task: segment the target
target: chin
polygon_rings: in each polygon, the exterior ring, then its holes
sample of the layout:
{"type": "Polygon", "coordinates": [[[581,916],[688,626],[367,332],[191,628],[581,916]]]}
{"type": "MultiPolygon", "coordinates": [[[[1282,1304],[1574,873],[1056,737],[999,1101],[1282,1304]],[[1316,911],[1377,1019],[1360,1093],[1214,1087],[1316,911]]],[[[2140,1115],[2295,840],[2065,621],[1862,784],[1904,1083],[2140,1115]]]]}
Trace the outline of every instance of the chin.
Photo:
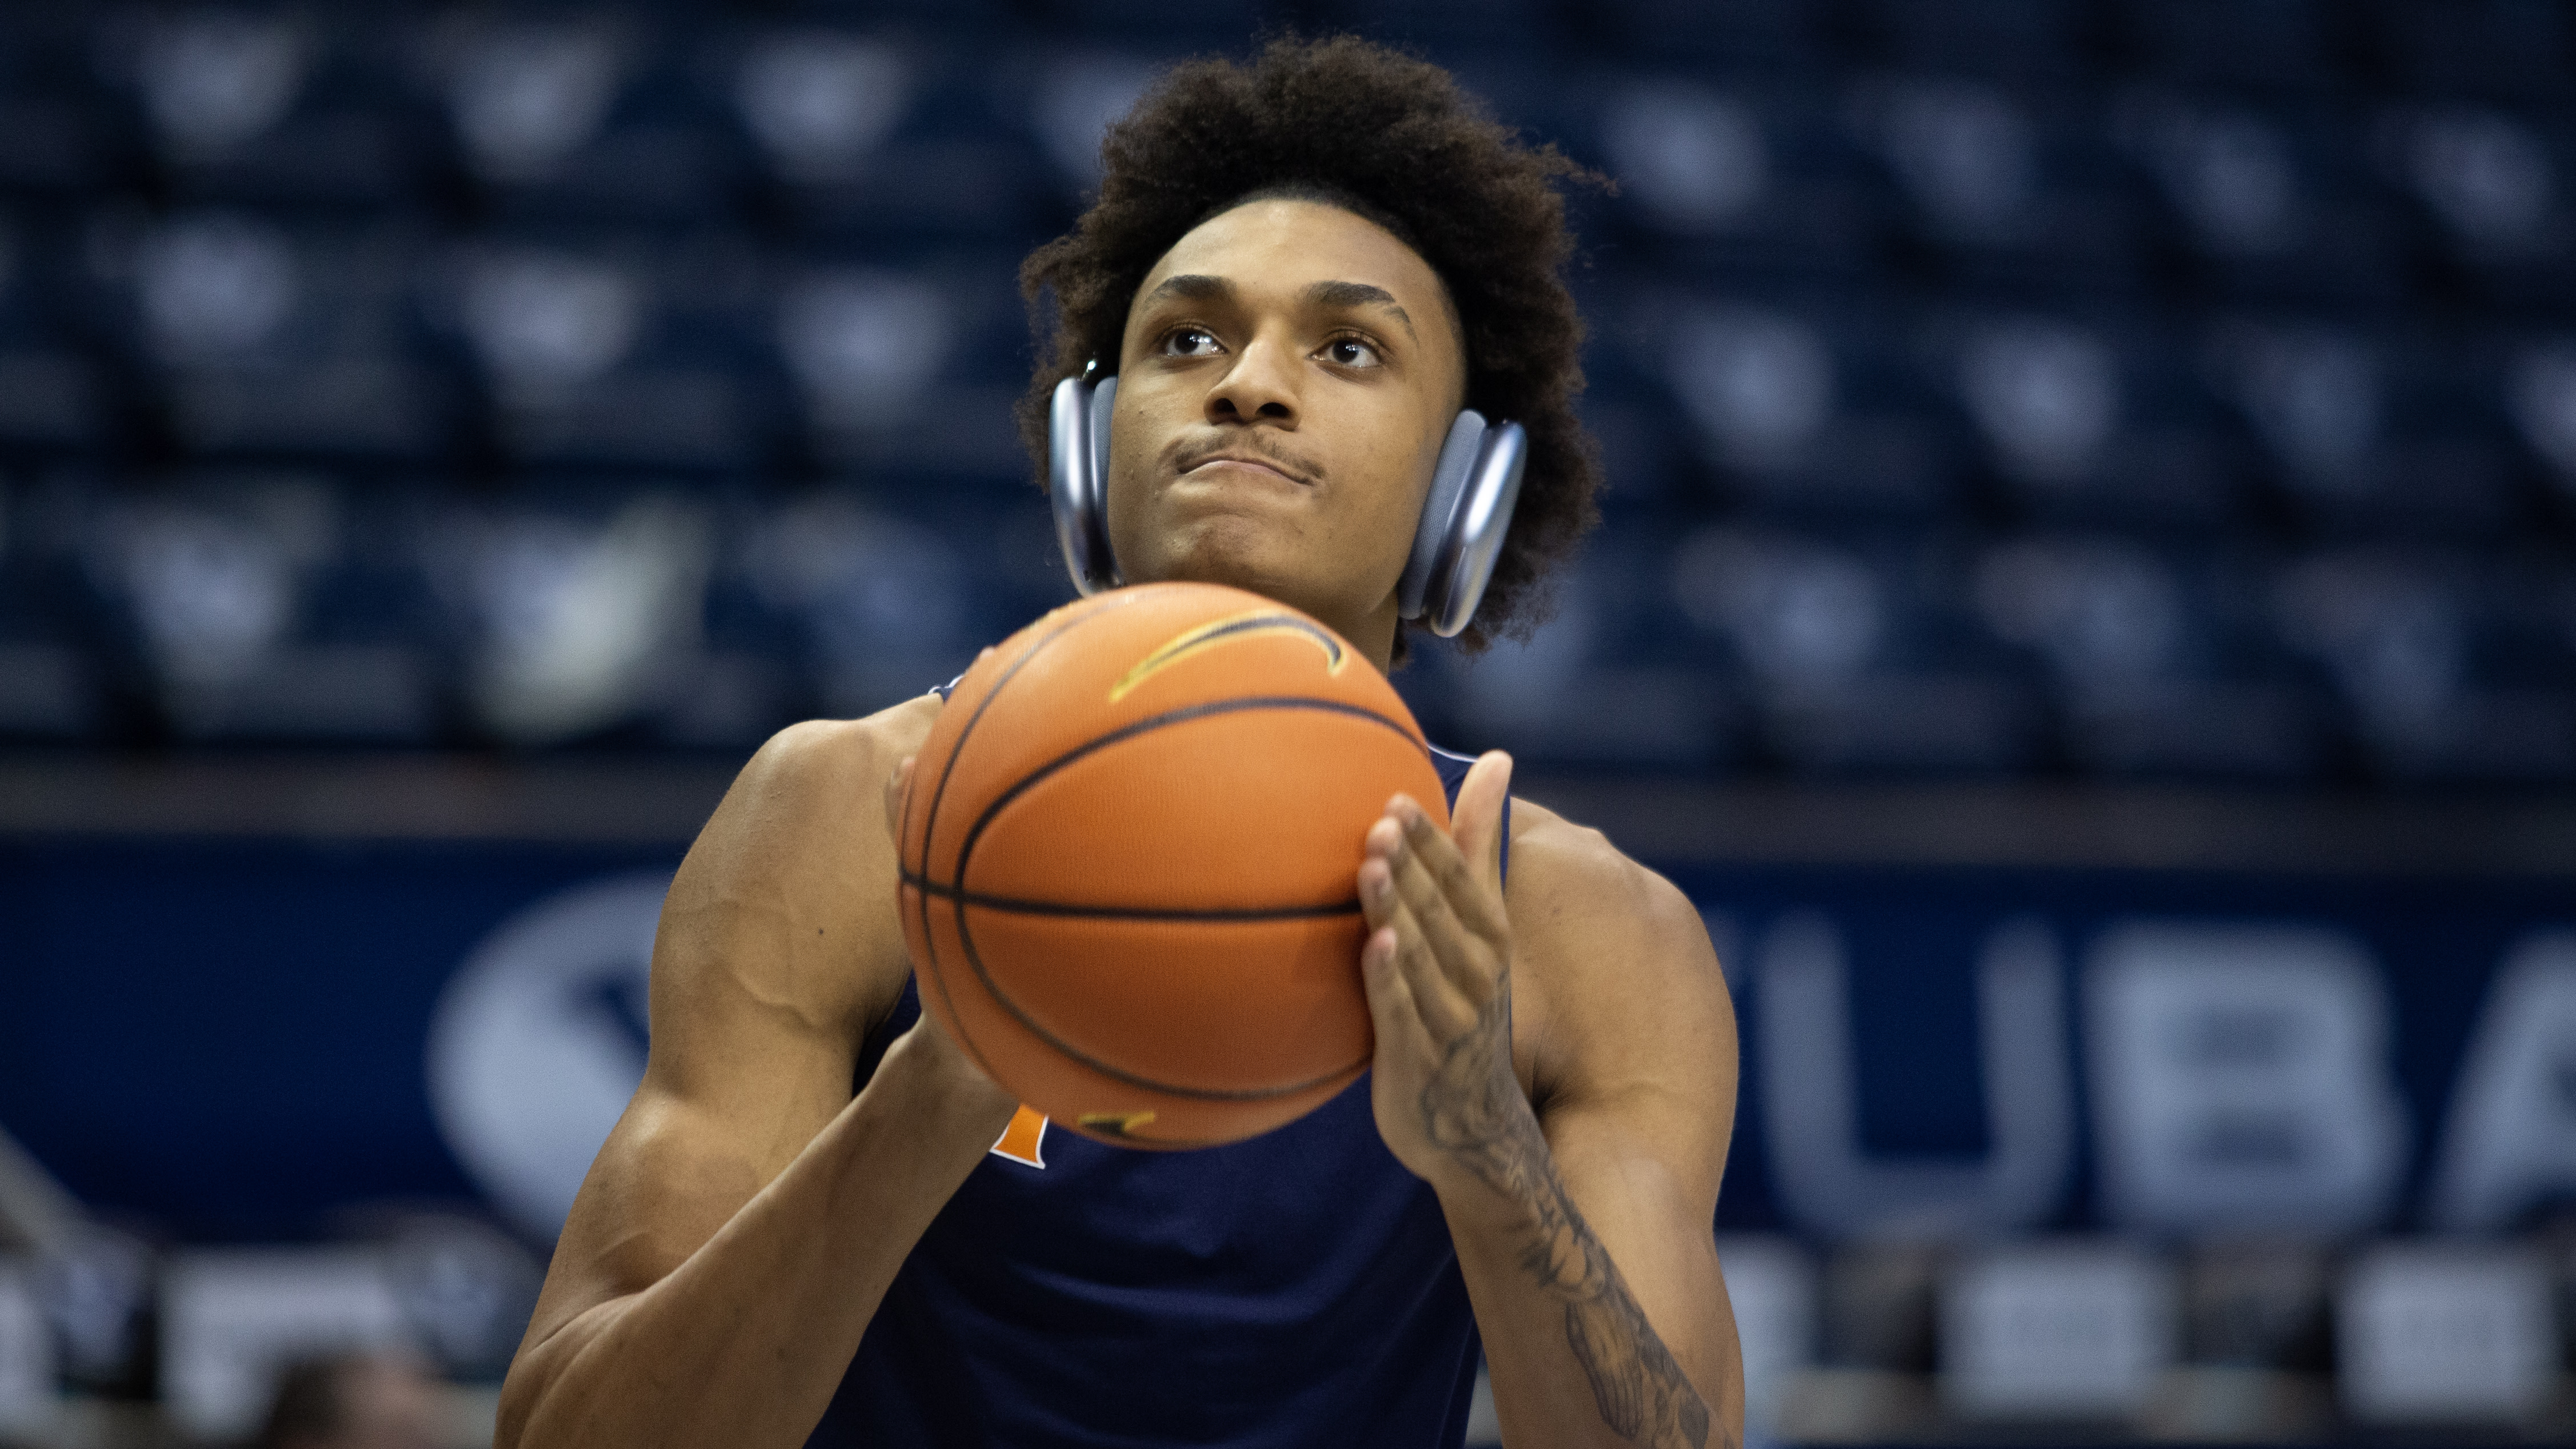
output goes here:
{"type": "Polygon", "coordinates": [[[1142,575],[1128,574],[1128,582],[1195,582],[1219,584],[1242,589],[1314,613],[1317,585],[1281,557],[1275,533],[1257,538],[1229,537],[1233,530],[1205,530],[1178,550],[1164,552],[1142,575]]]}

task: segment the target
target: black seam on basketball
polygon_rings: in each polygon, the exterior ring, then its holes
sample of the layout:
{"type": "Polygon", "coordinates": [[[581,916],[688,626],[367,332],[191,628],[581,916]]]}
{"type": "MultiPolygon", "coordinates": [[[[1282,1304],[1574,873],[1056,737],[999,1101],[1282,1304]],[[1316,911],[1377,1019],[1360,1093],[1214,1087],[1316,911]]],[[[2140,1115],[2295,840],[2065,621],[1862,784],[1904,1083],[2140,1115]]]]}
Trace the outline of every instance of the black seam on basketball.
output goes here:
{"type": "Polygon", "coordinates": [[[1112,920],[1226,923],[1231,924],[1319,918],[1362,914],[1363,906],[1357,898],[1324,905],[1234,909],[1226,908],[1192,909],[1077,904],[1019,898],[955,890],[906,872],[902,880],[921,892],[945,900],[960,900],[967,906],[1009,914],[1112,920]]]}
{"type": "MultiPolygon", "coordinates": [[[[1135,596],[1130,594],[1085,610],[1034,641],[1009,664],[978,704],[942,764],[940,779],[925,813],[922,840],[922,872],[926,877],[936,820],[957,761],[988,708],[1020,670],[1048,645],[1089,618],[1132,602],[1135,596]]],[[[973,1042],[947,984],[930,921],[930,896],[924,893],[920,910],[924,948],[931,958],[927,964],[961,1045],[988,1077],[996,1077],[989,1062],[973,1042]]],[[[902,851],[898,852],[899,877],[904,873],[902,851]]],[[[958,880],[962,884],[963,858],[961,853],[958,880]]]]}
{"type": "Polygon", "coordinates": [[[1367,1058],[1308,1080],[1276,1088],[1232,1089],[1189,1087],[1160,1081],[1126,1070],[1069,1044],[1041,1025],[996,985],[981,958],[965,919],[965,905],[958,905],[959,934],[969,962],[992,997],[1022,1025],[1062,1055],[1105,1076],[1128,1085],[1186,1099],[1209,1101],[1266,1101],[1307,1091],[1365,1067],[1367,1058]]]}
{"type": "Polygon", "coordinates": [[[921,873],[927,874],[931,841],[937,817],[956,764],[990,706],[1016,676],[1041,651],[1065,633],[1097,615],[1133,601],[1133,594],[1108,600],[1063,623],[1035,641],[1007,666],[978,704],[942,764],[940,779],[926,812],[922,844],[921,873]]]}
{"type": "Polygon", "coordinates": [[[1396,733],[1420,751],[1438,774],[1427,743],[1395,719],[1365,707],[1336,700],[1290,695],[1286,696],[1255,696],[1203,702],[1147,717],[1098,736],[1032,770],[986,806],[961,845],[957,866],[957,885],[961,890],[966,862],[982,832],[1001,809],[1043,779],[1093,753],[1141,734],[1204,717],[1262,710],[1304,710],[1340,714],[1374,723],[1396,733]]]}
{"type": "Polygon", "coordinates": [[[1355,704],[1300,696],[1257,696],[1196,704],[1154,715],[1097,737],[1029,772],[985,807],[961,844],[956,862],[955,911],[958,934],[968,960],[991,997],[1027,1029],[1064,1056],[1122,1083],[1186,1099],[1220,1101],[1268,1101],[1307,1091],[1365,1067],[1366,1059],[1297,1084],[1267,1089],[1220,1089],[1185,1087],[1146,1078],[1099,1059],[1065,1041],[1042,1025],[1000,988],[979,956],[968,921],[963,876],[982,833],[1003,808],[1039,781],[1104,748],[1154,730],[1200,718],[1265,709],[1308,709],[1360,718],[1388,728],[1429,755],[1430,746],[1398,721],[1355,704]]]}

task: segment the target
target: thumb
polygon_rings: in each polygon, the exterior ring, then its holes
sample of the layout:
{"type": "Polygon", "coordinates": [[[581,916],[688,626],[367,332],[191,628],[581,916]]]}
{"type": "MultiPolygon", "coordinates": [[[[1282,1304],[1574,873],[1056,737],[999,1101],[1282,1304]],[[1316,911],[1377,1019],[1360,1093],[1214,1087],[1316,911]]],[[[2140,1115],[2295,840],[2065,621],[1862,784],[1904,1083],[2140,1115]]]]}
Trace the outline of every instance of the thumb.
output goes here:
{"type": "Polygon", "coordinates": [[[1452,839],[1483,882],[1500,893],[1504,816],[1515,761],[1506,752],[1495,750],[1478,757],[1460,788],[1452,818],[1452,839]]]}

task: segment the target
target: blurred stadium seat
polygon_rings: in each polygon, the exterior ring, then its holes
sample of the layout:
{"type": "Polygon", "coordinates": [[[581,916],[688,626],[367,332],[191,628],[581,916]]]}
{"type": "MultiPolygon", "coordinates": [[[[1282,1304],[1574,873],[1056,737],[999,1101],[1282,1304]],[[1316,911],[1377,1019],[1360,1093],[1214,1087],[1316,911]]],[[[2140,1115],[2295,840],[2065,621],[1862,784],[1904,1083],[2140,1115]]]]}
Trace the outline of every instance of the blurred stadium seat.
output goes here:
{"type": "Polygon", "coordinates": [[[1564,141],[1597,159],[1620,186],[1618,205],[1611,211],[1641,263],[1683,276],[1714,276],[1737,270],[1788,275],[1817,272],[1858,281],[1870,265],[1876,222],[1876,195],[1837,113],[1835,96],[1813,80],[1749,70],[1722,72],[1719,84],[1652,71],[1605,80],[1579,91],[1593,102],[1569,121],[1564,141]]]}
{"type": "Polygon", "coordinates": [[[2481,595],[2510,588],[2514,579],[2481,578],[2452,560],[2367,549],[2312,556],[2286,567],[2275,586],[2274,608],[2283,640],[2322,662],[2348,701],[2359,742],[2379,767],[2392,775],[2544,780],[2563,779],[2576,767],[2576,744],[2562,662],[2515,648],[2495,627],[2495,605],[2481,595]]]}
{"type": "Polygon", "coordinates": [[[123,342],[125,362],[146,393],[145,406],[177,447],[197,457],[340,458],[434,462],[451,453],[457,432],[451,380],[422,354],[415,310],[416,242],[404,233],[281,224],[236,210],[188,210],[148,224],[130,216],[99,216],[89,236],[100,325],[123,342]]]}
{"type": "Polygon", "coordinates": [[[498,447],[512,461],[531,466],[658,466],[722,472],[748,468],[757,460],[764,428],[745,374],[755,358],[760,259],[729,236],[707,237],[676,246],[637,246],[627,237],[565,241],[542,235],[481,238],[458,250],[451,292],[440,300],[478,366],[498,447]]]}
{"type": "Polygon", "coordinates": [[[1924,73],[1886,77],[1856,86],[1851,99],[1858,141],[1881,162],[1904,204],[1898,211],[1898,238],[1952,285],[2054,292],[2070,286],[2116,294],[2131,286],[2138,264],[2134,198],[2123,174],[2103,164],[2104,139],[2088,117],[2049,94],[2017,95],[1988,82],[1924,73]]]}
{"type": "Polygon", "coordinates": [[[2486,100],[2509,104],[2545,106],[2566,101],[2576,83],[2571,67],[2571,30],[2564,7],[2528,0],[2466,0],[2456,4],[2433,0],[2377,0],[2374,4],[2353,7],[2364,21],[2363,47],[2397,90],[2423,96],[2486,100]]]}
{"type": "Polygon", "coordinates": [[[64,451],[95,446],[114,408],[96,358],[78,345],[72,237],[61,226],[40,224],[29,211],[0,210],[0,444],[29,452],[64,451]]]}
{"type": "Polygon", "coordinates": [[[2168,77],[2185,84],[2276,95],[2331,93],[2348,83],[2349,46],[2343,24],[2343,8],[2327,0],[2123,0],[2116,17],[2128,66],[2144,74],[2168,77]]]}
{"type": "Polygon", "coordinates": [[[421,165],[419,116],[408,103],[402,55],[379,34],[313,17],[214,10],[181,10],[130,16],[102,36],[101,71],[129,110],[122,129],[141,138],[154,176],[176,196],[199,201],[265,202],[304,207],[371,207],[400,202],[413,188],[421,165]]]}
{"type": "Polygon", "coordinates": [[[351,562],[349,499],[324,479],[292,475],[197,478],[171,489],[133,490],[104,501],[86,522],[84,552],[98,594],[115,602],[125,648],[171,729],[182,739],[248,739],[421,743],[432,738],[434,718],[431,676],[412,646],[401,590],[351,562]]]}
{"type": "Polygon", "coordinates": [[[1977,559],[1974,589],[1981,616],[1998,637],[2031,650],[2047,663],[2055,684],[2060,740],[2067,756],[2087,769],[2112,774],[2202,773],[2297,781],[2320,764],[2316,702],[2279,679],[2243,637],[2242,621],[2228,618],[2219,566],[2178,550],[2107,537],[2037,535],[1995,542],[1977,559]]]}
{"type": "Polygon", "coordinates": [[[555,20],[486,19],[458,11],[428,34],[420,65],[445,117],[454,163],[485,204],[504,215],[527,218],[612,218],[642,222],[687,222],[723,205],[744,162],[718,104],[688,63],[693,37],[685,20],[661,27],[641,16],[555,20]]]}
{"type": "Polygon", "coordinates": [[[748,135],[762,189],[755,204],[804,237],[987,238],[1021,235],[1043,224],[1048,194],[1037,146],[1012,109],[1006,85],[958,49],[914,39],[890,40],[868,31],[777,29],[739,35],[729,98],[736,121],[748,135]]]}
{"type": "Polygon", "coordinates": [[[1843,292],[1822,297],[1792,292],[1774,299],[1655,300],[1641,306],[1632,335],[1657,351],[1650,361],[1693,431],[1696,452],[1714,472],[1717,499],[1734,498],[1764,513],[1862,518],[1889,514],[1927,521],[1958,505],[1956,433],[1910,366],[1904,315],[1882,294],[1843,292]]]}
{"type": "Polygon", "coordinates": [[[1769,69],[1814,67],[1828,55],[1831,8],[1814,0],[1752,0],[1720,7],[1693,4],[1686,0],[1610,0],[1586,15],[1599,40],[1630,64],[1649,65],[1659,58],[1694,66],[1711,62],[1746,64],[1769,69]]]}

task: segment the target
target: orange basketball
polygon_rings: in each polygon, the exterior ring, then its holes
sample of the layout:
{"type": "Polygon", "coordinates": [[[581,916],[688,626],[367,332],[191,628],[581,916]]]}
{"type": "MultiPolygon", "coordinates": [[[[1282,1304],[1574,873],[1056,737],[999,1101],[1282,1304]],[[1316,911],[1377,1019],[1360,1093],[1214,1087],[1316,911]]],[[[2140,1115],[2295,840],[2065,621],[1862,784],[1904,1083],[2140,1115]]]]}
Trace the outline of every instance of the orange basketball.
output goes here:
{"type": "Polygon", "coordinates": [[[1419,728],[1384,676],[1333,632],[1298,611],[1240,590],[1204,584],[1152,584],[1113,591],[1050,612],[977,663],[957,685],[920,752],[903,806],[900,906],[925,1005],[995,1081],[1062,1127],[1124,1144],[1179,1149],[1239,1140],[1284,1124],[1329,1099],[1366,1070],[1374,1043],[1357,961],[1367,931],[1354,886],[1366,831],[1395,792],[1407,792],[1445,826],[1445,792],[1419,728]]]}

